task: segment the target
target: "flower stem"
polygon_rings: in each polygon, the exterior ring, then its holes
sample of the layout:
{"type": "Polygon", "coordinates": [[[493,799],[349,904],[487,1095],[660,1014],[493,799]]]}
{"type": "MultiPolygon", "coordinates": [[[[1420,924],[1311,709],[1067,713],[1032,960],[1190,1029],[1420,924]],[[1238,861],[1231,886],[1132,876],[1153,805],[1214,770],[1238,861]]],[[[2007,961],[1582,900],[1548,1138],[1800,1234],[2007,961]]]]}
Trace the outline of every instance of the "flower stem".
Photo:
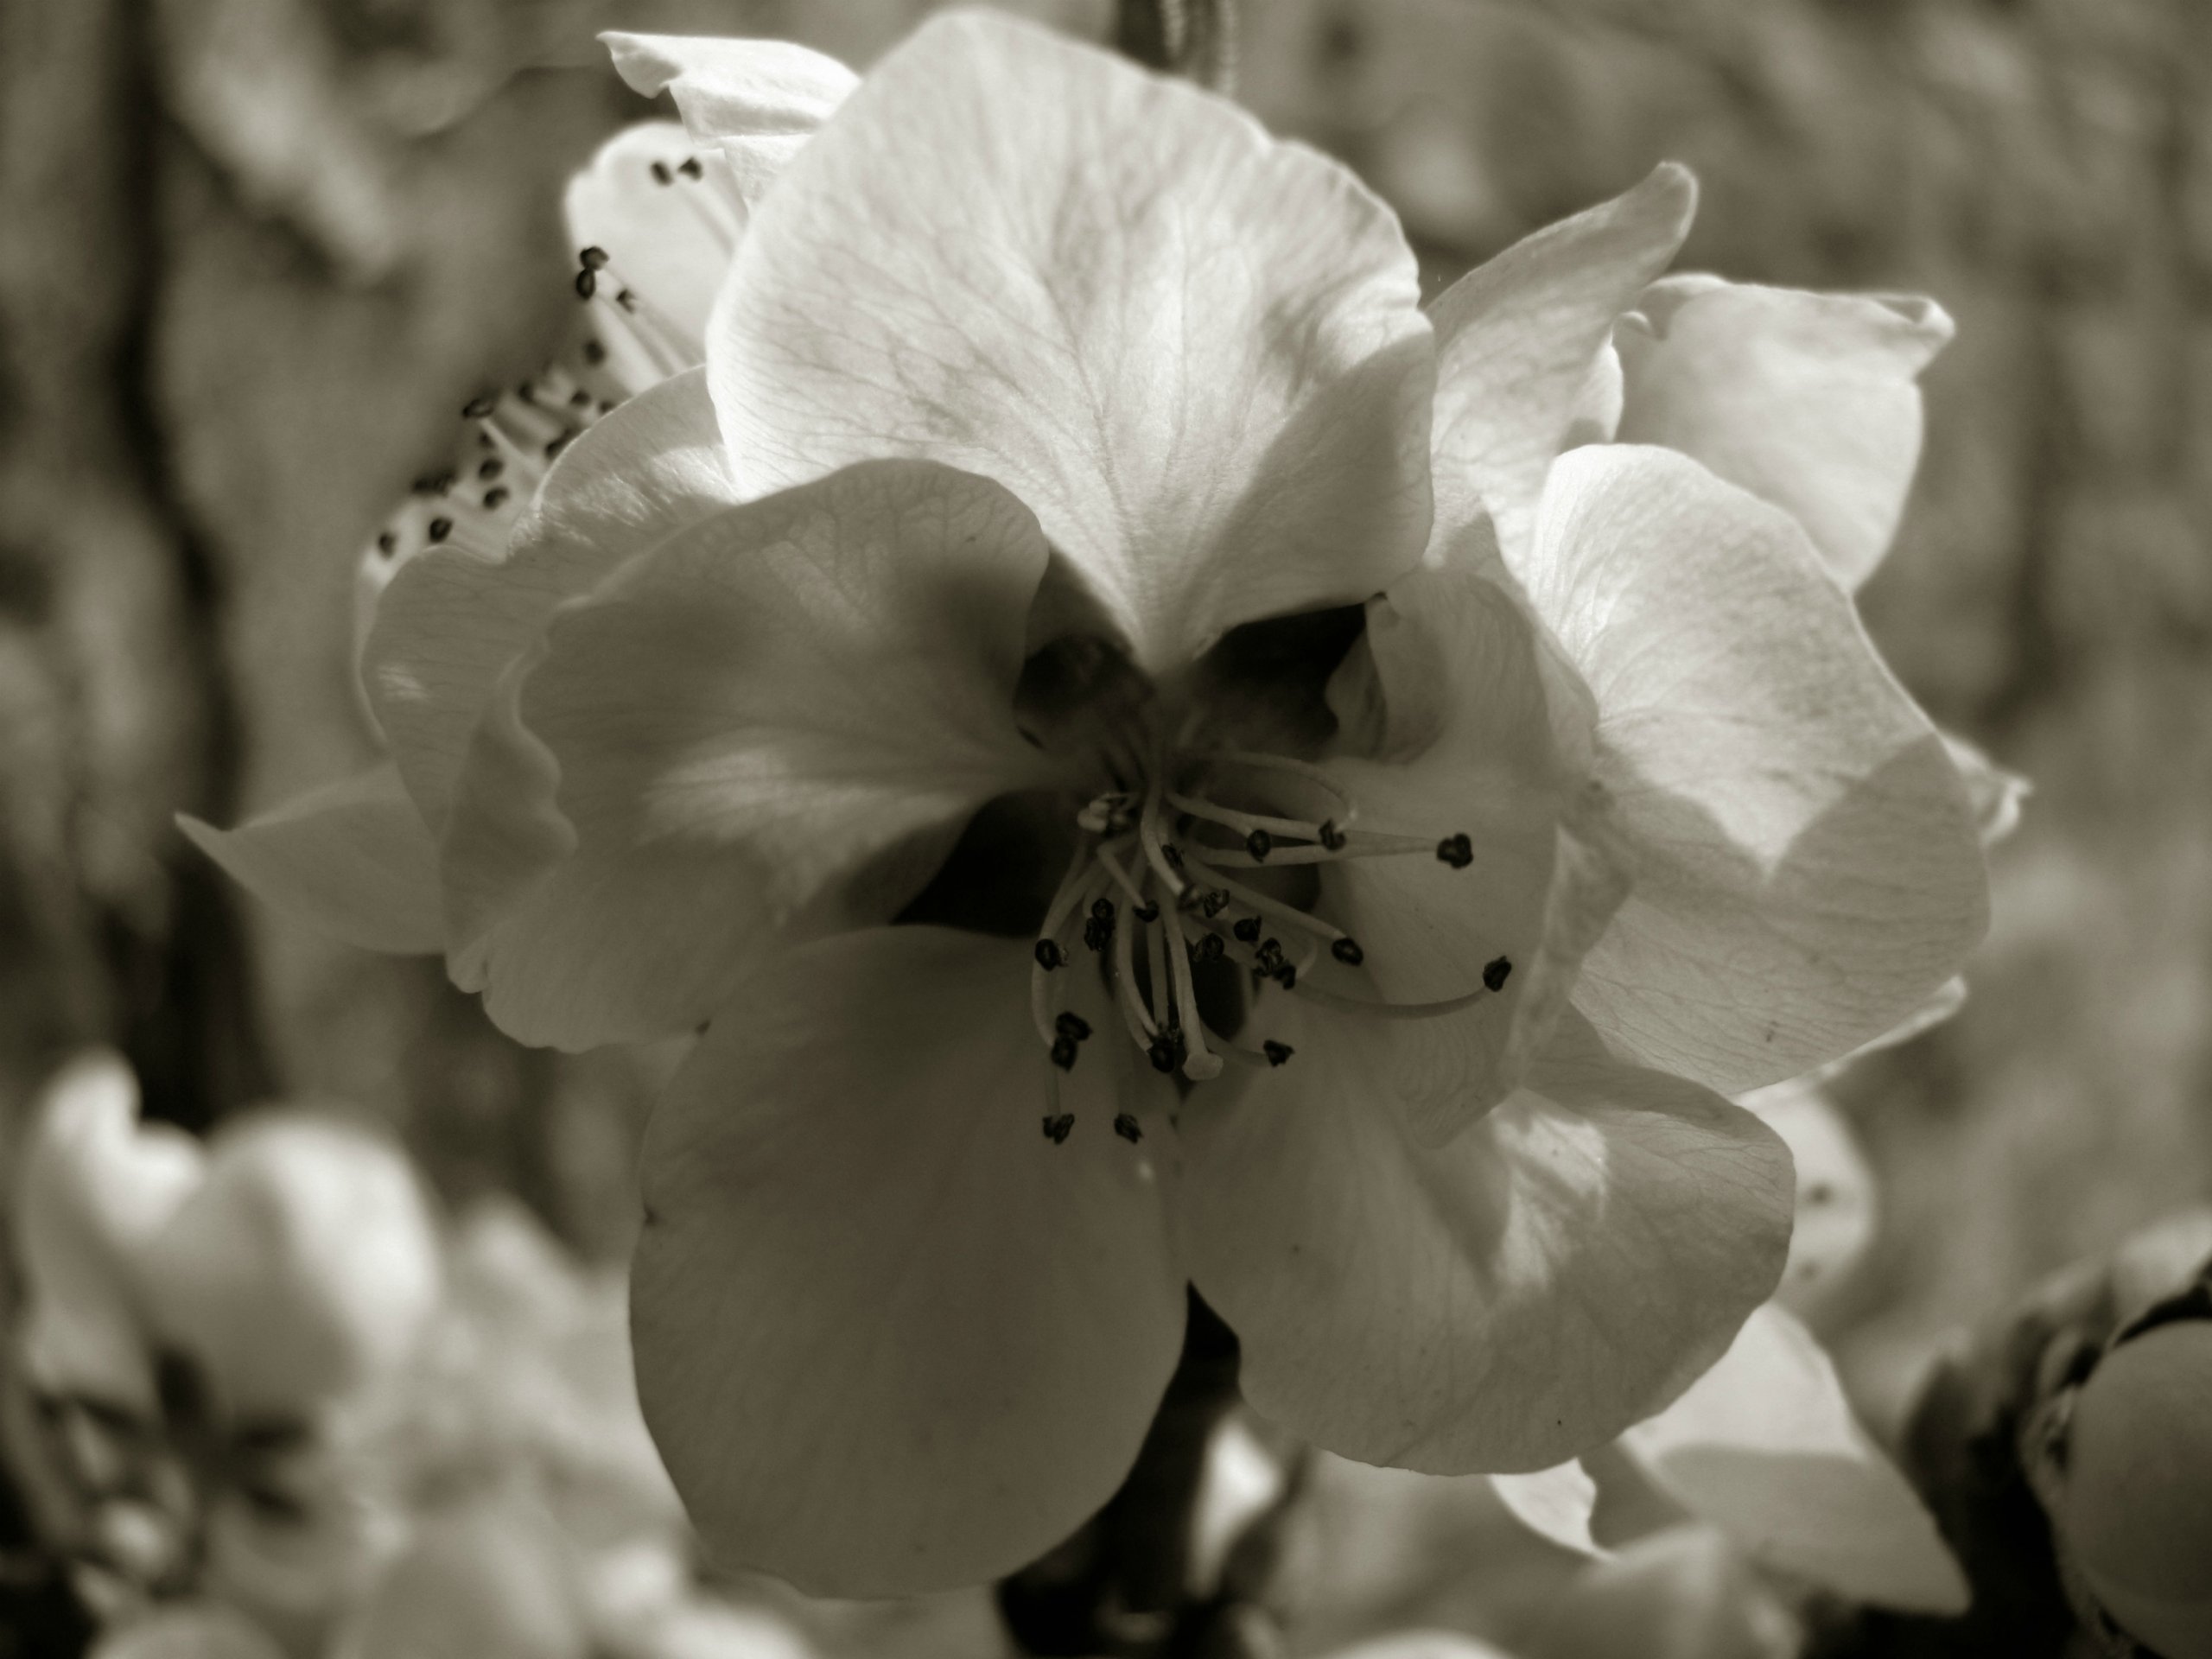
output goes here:
{"type": "Polygon", "coordinates": [[[1235,1334],[1192,1292],[1183,1353],[1135,1463],[1121,1488],[1093,1519],[1058,1548],[1000,1583],[996,1595],[1001,1613],[1021,1652],[1041,1656],[1116,1656],[1119,1659],[1255,1659],[1279,1649],[1272,1618],[1258,1599],[1262,1580],[1272,1575],[1274,1534],[1298,1484],[1294,1469],[1281,1503],[1239,1541],[1219,1586],[1197,1586],[1192,1569],[1192,1523],[1211,1436],[1237,1402],[1238,1346],[1235,1334]]]}
{"type": "Polygon", "coordinates": [[[1237,24],[1236,0],[1117,0],[1115,34],[1116,49],[1147,67],[1186,78],[1224,95],[1232,92],[1236,68],[1237,24]]]}

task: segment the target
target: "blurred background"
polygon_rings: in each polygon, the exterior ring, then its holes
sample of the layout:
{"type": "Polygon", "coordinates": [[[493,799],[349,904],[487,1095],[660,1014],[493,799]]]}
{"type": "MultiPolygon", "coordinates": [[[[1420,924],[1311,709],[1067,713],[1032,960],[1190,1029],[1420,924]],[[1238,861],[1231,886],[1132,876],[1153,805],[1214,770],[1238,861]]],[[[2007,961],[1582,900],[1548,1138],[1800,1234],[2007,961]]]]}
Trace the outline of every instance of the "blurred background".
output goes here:
{"type": "MultiPolygon", "coordinates": [[[[118,1045],[139,1070],[150,1113],[197,1128],[271,1095],[328,1100],[398,1129],[448,1201],[512,1192],[588,1259],[619,1260],[632,1230],[632,1155],[659,1065],[650,1053],[560,1057],[507,1044],[429,961],[391,961],[327,944],[242,899],[181,842],[175,810],[226,823],[354,769],[374,747],[351,681],[354,558],[410,479],[444,466],[461,405],[480,388],[525,375],[559,344],[571,297],[557,207],[563,179],[613,127],[649,112],[617,82],[591,37],[602,27],[793,36],[865,67],[928,8],[895,0],[0,0],[0,1147],[48,1068],[86,1041],[118,1045]]],[[[1933,715],[2035,783],[2022,829],[1994,855],[1995,923],[1959,1019],[1853,1070],[1836,1089],[1878,1171],[1884,1203],[1873,1256],[1817,1321],[1874,1422],[1898,1410],[1936,1337],[2158,1213],[2212,1196],[2212,10],[2196,0],[1255,0],[1245,8],[1239,95],[1271,125],[1341,155],[1402,213],[1434,287],[1535,226],[1618,193],[1667,156],[1698,171],[1704,204],[1681,266],[1775,284],[1927,292],[1954,314],[1959,338],[1927,375],[1928,448],[1897,547],[1862,599],[1871,630],[1933,715]]],[[[1107,5],[1022,8],[1103,38],[1107,5]]]]}

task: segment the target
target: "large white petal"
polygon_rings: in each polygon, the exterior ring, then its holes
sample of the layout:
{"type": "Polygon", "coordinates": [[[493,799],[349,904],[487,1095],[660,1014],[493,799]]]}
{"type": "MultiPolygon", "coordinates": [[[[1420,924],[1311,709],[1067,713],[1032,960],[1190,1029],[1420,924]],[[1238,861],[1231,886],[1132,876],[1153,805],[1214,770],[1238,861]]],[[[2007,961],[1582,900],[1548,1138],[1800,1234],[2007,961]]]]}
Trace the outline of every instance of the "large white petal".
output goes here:
{"type": "Polygon", "coordinates": [[[1696,458],[1718,475],[1793,513],[1838,581],[1854,588],[1877,567],[1891,541],[1918,457],[1923,420],[1916,377],[1953,334],[1952,321],[1935,302],[1902,296],[1812,293],[1728,283],[1714,276],[1687,275],[1664,278],[1651,288],[1617,334],[1624,383],[1618,441],[1670,447],[1696,458]]]}
{"type": "Polygon", "coordinates": [[[1547,1056],[1523,1088],[1445,1147],[1425,1149],[1408,1133],[1383,1087],[1390,1031],[1348,1020],[1325,1030],[1263,1010],[1255,1028],[1292,1043],[1294,1056],[1238,1098],[1196,1094],[1185,1108],[1182,1227],[1195,1284],[1241,1337],[1243,1392],[1255,1409],[1298,1436],[1356,1459],[1439,1473],[1536,1471],[1580,1453],[1672,1399],[1723,1351],[1745,1317],[1771,1291],[1787,1249],[1791,1184],[1786,1149],[1754,1117],[1698,1086],[1586,1053],[1586,1035],[1547,1056]]]}
{"type": "Polygon", "coordinates": [[[1529,550],[1508,559],[1597,700],[1597,768],[1635,857],[1635,888],[1585,963],[1574,999],[1615,1047],[1730,1093],[1786,1078],[1845,1052],[1898,1023],[1953,973],[1986,925],[1986,880],[1974,825],[1960,779],[1939,737],[1888,671],[1795,521],[1671,451],[1614,444],[1579,448],[1556,462],[1529,550]]]}
{"type": "Polygon", "coordinates": [[[1465,276],[1429,307],[1439,344],[1433,461],[1439,526],[1457,525],[1485,509],[1497,524],[1500,542],[1515,550],[1525,540],[1548,467],[1589,404],[1611,405],[1610,380],[1600,359],[1618,319],[1670,261],[1688,229],[1697,198],[1694,181],[1686,168],[1667,162],[1625,194],[1534,233],[1465,276]]]}
{"type": "Polygon", "coordinates": [[[1725,1357],[1667,1410],[1630,1430],[1622,1442],[1661,1487],[1701,1519],[1723,1529],[1749,1554],[1847,1599],[1923,1612],[1953,1615],[1966,1609],[1968,1586],[1923,1504],[1857,1421],[1826,1352],[1793,1316],[1772,1304],[1751,1315],[1725,1357]]]}
{"type": "Polygon", "coordinates": [[[1121,1066],[1100,987],[1065,975],[1097,1033],[1062,1078],[1029,1023],[1027,943],[904,926],[823,940],[773,963],[716,1020],[658,1110],[644,1152],[645,1227],[633,1268],[633,1319],[641,1403],[694,1522],[719,1560],[776,1573],[815,1592],[882,1595],[974,1582],[1013,1570],[1060,1541],[1110,1495],[1132,1463],[1179,1352],[1185,1291],[1168,1238],[1153,1139],[1128,1145],[1111,1131],[1121,1066]],[[1058,1108],[1077,1115],[1063,1145],[1041,1133],[1041,1117],[1058,1108]]]}
{"type": "Polygon", "coordinates": [[[991,482],[922,462],[882,461],[704,519],[557,616],[519,684],[514,723],[503,702],[480,727],[445,848],[449,901],[466,982],[488,983],[493,1015],[522,1039],[571,1046],[683,1033],[707,1018],[772,933],[830,897],[836,883],[915,836],[950,831],[988,798],[1054,781],[1054,763],[1021,737],[1012,711],[1026,615],[1048,556],[1033,518],[991,482]]]}
{"type": "Polygon", "coordinates": [[[405,954],[437,952],[443,943],[435,842],[393,765],[387,763],[318,789],[226,831],[185,814],[177,820],[186,836],[251,892],[289,917],[333,938],[364,948],[405,954]]]}
{"type": "Polygon", "coordinates": [[[364,677],[401,773],[428,823],[441,830],[471,734],[500,676],[537,638],[555,607],[699,518],[736,499],[701,370],[668,380],[617,408],[566,448],[544,481],[537,504],[516,528],[512,543],[490,557],[452,545],[430,549],[401,569],[381,599],[364,658],[364,677]]]}
{"type": "Polygon", "coordinates": [[[1268,137],[1234,105],[1027,24],[978,11],[936,17],[886,59],[791,167],[756,213],[712,323],[709,365],[724,430],[749,490],[785,486],[874,455],[918,455],[993,476],[1022,499],[1145,668],[1171,670],[1239,621],[1366,598],[1417,559],[1427,524],[1427,425],[1432,362],[1411,257],[1389,211],[1337,163],[1268,137]]]}

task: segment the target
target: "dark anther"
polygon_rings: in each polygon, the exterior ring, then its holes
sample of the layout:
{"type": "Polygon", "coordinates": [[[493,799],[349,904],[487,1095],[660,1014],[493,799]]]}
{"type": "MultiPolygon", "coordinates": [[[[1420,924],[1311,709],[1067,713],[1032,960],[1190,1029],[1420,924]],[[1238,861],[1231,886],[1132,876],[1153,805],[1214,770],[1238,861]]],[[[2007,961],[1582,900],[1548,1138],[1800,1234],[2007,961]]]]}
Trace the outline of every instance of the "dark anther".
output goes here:
{"type": "Polygon", "coordinates": [[[1271,973],[1283,963],[1284,958],[1282,948],[1278,939],[1271,937],[1261,942],[1255,952],[1255,959],[1262,969],[1271,973]]]}
{"type": "Polygon", "coordinates": [[[1219,935],[1209,931],[1198,941],[1195,951],[1198,961],[1211,962],[1220,960],[1225,954],[1226,946],[1219,935]]]}
{"type": "Polygon", "coordinates": [[[588,364],[595,365],[604,363],[607,354],[605,346],[596,339],[587,339],[582,344],[582,350],[585,361],[588,364]]]}
{"type": "Polygon", "coordinates": [[[1050,1057],[1053,1064],[1064,1071],[1071,1071],[1076,1063],[1079,1051],[1077,1041],[1071,1036],[1062,1035],[1054,1041],[1050,1051],[1050,1057]]]}
{"type": "Polygon", "coordinates": [[[703,175],[703,168],[698,159],[695,156],[689,157],[679,165],[677,170],[687,177],[695,180],[702,178],[703,175]]]}
{"type": "Polygon", "coordinates": [[[591,394],[587,391],[580,387],[571,394],[569,403],[571,407],[580,410],[589,408],[592,403],[591,394]]]}
{"type": "Polygon", "coordinates": [[[497,399],[495,394],[484,394],[475,397],[465,405],[462,410],[463,418],[473,419],[483,419],[493,413],[496,408],[497,399]]]}
{"type": "Polygon", "coordinates": [[[533,404],[535,399],[536,389],[534,383],[530,380],[523,380],[515,387],[515,395],[519,400],[526,404],[533,404]]]}
{"type": "Polygon", "coordinates": [[[595,271],[604,269],[610,262],[610,257],[604,249],[594,245],[580,250],[579,258],[582,268],[595,271]]]}
{"type": "Polygon", "coordinates": [[[1331,947],[1332,954],[1336,960],[1349,966],[1359,966],[1363,960],[1363,951],[1356,940],[1347,937],[1334,941],[1331,947]]]}
{"type": "Polygon", "coordinates": [[[1471,839],[1465,833],[1460,833],[1446,837],[1438,843],[1436,852],[1437,858],[1453,869],[1464,869],[1472,863],[1473,857],[1471,839]]]}
{"type": "Polygon", "coordinates": [[[484,495],[482,505],[486,510],[497,510],[509,499],[510,492],[504,486],[493,487],[484,495]]]}
{"type": "Polygon", "coordinates": [[[1034,957],[1039,966],[1049,971],[1061,967],[1065,958],[1058,944],[1051,938],[1037,940],[1034,950],[1034,957]]]}
{"type": "Polygon", "coordinates": [[[634,311],[636,308],[636,297],[632,290],[625,288],[618,291],[616,297],[616,302],[627,311],[634,311]]]}
{"type": "Polygon", "coordinates": [[[612,413],[616,404],[612,400],[601,399],[596,404],[597,414],[603,416],[612,413]]]}
{"type": "Polygon", "coordinates": [[[665,186],[673,182],[672,172],[665,162],[656,160],[651,163],[650,169],[652,176],[657,183],[665,186]]]}
{"type": "Polygon", "coordinates": [[[1270,1065],[1279,1067],[1287,1062],[1294,1053],[1294,1048],[1289,1045],[1273,1039],[1268,1039],[1262,1042],[1262,1052],[1270,1065]]]}
{"type": "Polygon", "coordinates": [[[1138,920],[1141,923],[1148,925],[1159,919],[1160,909],[1156,903],[1148,902],[1135,910],[1134,913],[1138,920]]]}
{"type": "Polygon", "coordinates": [[[388,557],[397,550],[397,537],[394,532],[388,530],[379,533],[376,541],[377,549],[381,555],[388,557]]]}
{"type": "Polygon", "coordinates": [[[1297,969],[1294,964],[1285,962],[1274,970],[1272,976],[1279,986],[1286,991],[1294,990],[1297,979],[1297,969]]]}
{"type": "Polygon", "coordinates": [[[1055,1022],[1055,1028],[1058,1036],[1078,1043],[1088,1039],[1091,1033],[1091,1027],[1079,1015],[1071,1011],[1059,1013],[1055,1022]]]}
{"type": "Polygon", "coordinates": [[[1178,846],[1171,842],[1166,842],[1162,845],[1161,850],[1163,856],[1171,868],[1179,871],[1185,868],[1183,855],[1178,846]]]}
{"type": "Polygon", "coordinates": [[[1274,843],[1271,836],[1265,830],[1255,829],[1246,837],[1245,847],[1255,862],[1263,862],[1272,850],[1274,843]]]}
{"type": "Polygon", "coordinates": [[[1142,1138],[1141,1126],[1133,1114],[1123,1112],[1116,1116],[1113,1126],[1115,1132],[1131,1144],[1137,1144],[1142,1138]]]}
{"type": "Polygon", "coordinates": [[[1095,915],[1085,919],[1082,936],[1084,945],[1094,952],[1103,952],[1110,943],[1113,936],[1113,922],[1110,915],[1103,919],[1095,915]]]}
{"type": "Polygon", "coordinates": [[[573,430],[564,430],[545,444],[543,452],[545,458],[550,460],[557,456],[561,452],[578,434],[573,430]]]}
{"type": "Polygon", "coordinates": [[[435,496],[443,493],[450,486],[452,480],[450,474],[431,474],[418,476],[410,486],[412,493],[427,496],[435,496]]]}
{"type": "Polygon", "coordinates": [[[1485,965],[1482,972],[1483,983],[1492,993],[1500,992],[1507,982],[1513,965],[1508,957],[1502,956],[1485,965]]]}
{"type": "Polygon", "coordinates": [[[1155,1070],[1163,1074],[1172,1073],[1179,1062],[1175,1048],[1164,1036],[1154,1039],[1147,1050],[1147,1057],[1155,1070]]]}
{"type": "Polygon", "coordinates": [[[1231,931],[1234,937],[1242,942],[1249,944],[1257,940],[1262,930],[1262,923],[1257,917],[1247,917],[1237,920],[1232,924],[1231,931]]]}
{"type": "Polygon", "coordinates": [[[1216,889],[1209,892],[1200,899],[1198,907],[1202,914],[1209,919],[1217,917],[1231,900],[1231,896],[1226,889],[1216,889]]]}
{"type": "Polygon", "coordinates": [[[1074,1125],[1075,1118],[1072,1113],[1065,1112],[1058,1115],[1046,1115],[1042,1120],[1043,1132],[1046,1139],[1056,1145],[1063,1144],[1067,1139],[1074,1125]]]}
{"type": "Polygon", "coordinates": [[[477,474],[480,480],[486,482],[496,480],[504,472],[504,460],[495,456],[485,461],[478,467],[477,474]]]}
{"type": "Polygon", "coordinates": [[[452,519],[446,518],[439,518],[432,519],[428,527],[428,541],[433,544],[442,543],[449,536],[454,527],[452,519]]]}
{"type": "Polygon", "coordinates": [[[1341,851],[1348,843],[1348,836],[1336,825],[1334,819],[1326,819],[1319,826],[1319,839],[1324,848],[1331,851],[1341,851]]]}
{"type": "Polygon", "coordinates": [[[588,267],[579,270],[575,279],[575,290],[580,297],[588,301],[595,296],[597,283],[597,272],[588,267]]]}

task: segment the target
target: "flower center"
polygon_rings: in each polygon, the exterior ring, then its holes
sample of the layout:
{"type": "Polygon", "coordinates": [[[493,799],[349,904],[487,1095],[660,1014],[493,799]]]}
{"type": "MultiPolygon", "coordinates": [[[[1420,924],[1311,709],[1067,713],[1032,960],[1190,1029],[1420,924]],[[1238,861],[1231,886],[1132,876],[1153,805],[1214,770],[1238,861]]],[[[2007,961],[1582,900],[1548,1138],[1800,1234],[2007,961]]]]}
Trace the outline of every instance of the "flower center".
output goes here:
{"type": "MultiPolygon", "coordinates": [[[[1289,1062],[1293,1047],[1250,1027],[1265,1022],[1262,993],[1270,986],[1338,1012],[1389,1018],[1431,1018],[1459,1011],[1503,990],[1513,964],[1503,955],[1488,963],[1477,989],[1440,1002],[1402,1003],[1343,995],[1313,984],[1307,976],[1325,948],[1336,963],[1357,969],[1367,957],[1357,940],[1309,910],[1234,874],[1376,857],[1433,857],[1455,871],[1471,865],[1475,853],[1468,834],[1418,835],[1360,827],[1358,803],[1319,766],[1282,754],[1215,748],[1163,756],[1141,789],[1115,789],[1095,797],[1077,812],[1077,849],[1036,934],[1032,983],[1032,1019],[1055,1067],[1072,1071],[1094,1033],[1084,1017],[1060,1006],[1065,976],[1084,970],[1079,950],[1093,957],[1126,1034],[1157,1071],[1204,1083],[1222,1075],[1225,1062],[1270,1069],[1289,1062]],[[1261,813],[1224,804],[1204,793],[1214,779],[1290,780],[1330,797],[1335,810],[1318,821],[1261,813]],[[1224,962],[1241,969],[1242,1012],[1218,1023],[1202,1010],[1197,974],[1224,962]]],[[[1073,1116],[1056,1110],[1044,1119],[1048,1139],[1064,1141],[1073,1116]]],[[[1141,1138],[1135,1117],[1124,1111],[1114,1126],[1128,1140],[1141,1138]]]]}

